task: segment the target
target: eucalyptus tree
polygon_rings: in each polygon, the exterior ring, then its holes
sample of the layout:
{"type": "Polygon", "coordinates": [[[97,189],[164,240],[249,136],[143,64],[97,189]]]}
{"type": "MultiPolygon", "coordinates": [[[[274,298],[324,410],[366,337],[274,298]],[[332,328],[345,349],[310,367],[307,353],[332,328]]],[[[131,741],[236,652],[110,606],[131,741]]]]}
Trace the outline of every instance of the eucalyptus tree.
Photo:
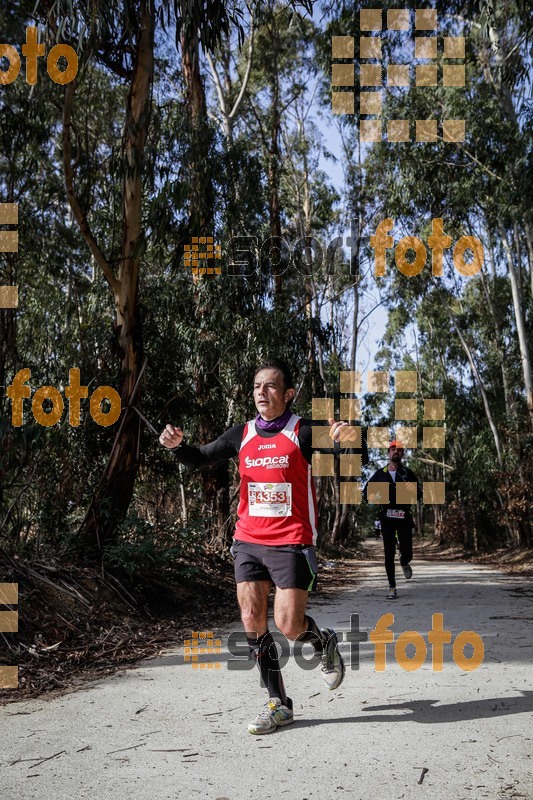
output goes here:
{"type": "MultiPolygon", "coordinates": [[[[45,17],[52,36],[71,43],[81,56],[78,78],[66,86],[63,110],[63,168],[68,201],[87,247],[110,288],[115,306],[115,345],[120,367],[120,394],[124,411],[109,458],[87,513],[81,537],[92,550],[99,551],[115,536],[117,525],[127,512],[132,496],[139,463],[140,418],[133,409],[139,402],[143,351],[142,328],[139,306],[139,280],[146,243],[146,222],[143,216],[143,200],[147,178],[145,152],[151,124],[154,77],[155,42],[159,35],[173,28],[181,56],[191,120],[200,122],[203,99],[200,93],[198,56],[199,47],[212,51],[223,34],[228,34],[230,21],[239,26],[242,15],[238,6],[219,2],[192,3],[151,0],[96,2],[89,7],[81,0],[57,0],[49,3],[38,3],[36,13],[45,17]],[[126,89],[124,103],[121,110],[122,144],[120,167],[121,186],[116,211],[119,233],[115,236],[102,234],[98,239],[92,226],[90,199],[80,196],[78,173],[79,144],[73,137],[76,121],[76,98],[86,76],[88,63],[96,63],[126,89]]],[[[204,226],[209,223],[201,201],[209,195],[204,191],[188,200],[192,226],[204,226]]]]}

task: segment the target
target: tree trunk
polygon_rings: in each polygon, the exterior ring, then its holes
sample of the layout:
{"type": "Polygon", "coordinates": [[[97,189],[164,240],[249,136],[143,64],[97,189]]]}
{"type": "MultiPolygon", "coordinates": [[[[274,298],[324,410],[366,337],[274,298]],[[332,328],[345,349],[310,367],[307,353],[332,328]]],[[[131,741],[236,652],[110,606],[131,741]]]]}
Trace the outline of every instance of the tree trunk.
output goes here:
{"type": "Polygon", "coordinates": [[[189,233],[193,236],[212,235],[214,198],[212,182],[209,170],[209,153],[210,133],[207,118],[204,89],[200,72],[198,39],[195,34],[190,40],[185,39],[185,29],[181,36],[182,56],[182,71],[186,88],[186,106],[189,122],[191,139],[190,158],[191,191],[189,201],[189,233]]]}
{"type": "Polygon", "coordinates": [[[454,318],[453,313],[447,304],[445,304],[450,319],[459,339],[471,368],[480,392],[486,417],[493,436],[499,466],[503,469],[503,455],[499,433],[493,418],[485,387],[483,381],[473,357],[472,352],[469,346],[458,327],[454,318]]]}
{"type": "Polygon", "coordinates": [[[518,275],[520,268],[520,264],[515,267],[512,251],[507,239],[505,231],[500,224],[500,231],[503,245],[507,260],[512,293],[514,312],[520,351],[523,378],[530,425],[531,430],[533,431],[533,378],[528,344],[524,311],[522,297],[518,275]]]}
{"type": "MultiPolygon", "coordinates": [[[[499,363],[502,376],[502,381],[506,413],[509,420],[511,420],[513,413],[513,409],[512,396],[509,388],[509,384],[507,374],[507,362],[505,354],[505,350],[504,339],[499,319],[495,309],[491,294],[491,288],[488,284],[487,279],[483,270],[480,271],[481,279],[484,292],[491,318],[494,326],[495,334],[495,345],[497,350],[499,363]]],[[[493,264],[492,243],[489,237],[489,251],[491,262],[493,264]]]]}
{"type": "Polygon", "coordinates": [[[139,463],[140,418],[127,408],[131,402],[138,402],[138,394],[133,397],[138,381],[142,359],[141,325],[138,308],[138,279],[141,260],[140,247],[142,240],[141,220],[142,188],[142,160],[149,126],[151,93],[153,77],[154,23],[148,0],[142,0],[141,4],[135,63],[127,100],[123,154],[124,160],[122,237],[118,277],[114,276],[112,269],[95,240],[74,190],[70,137],[71,115],[75,83],[69,84],[65,93],[63,139],[63,154],[67,195],[74,215],[86,240],[114,293],[116,316],[115,329],[116,345],[120,360],[122,379],[120,391],[123,415],[109,459],[80,531],[80,538],[89,554],[101,553],[106,544],[114,539],[118,524],[124,519],[131,501],[139,463]]]}
{"type": "Polygon", "coordinates": [[[533,239],[532,230],[530,225],[527,220],[524,224],[526,236],[526,241],[528,257],[529,272],[530,284],[530,293],[533,298],[533,239]]]}
{"type": "MultiPolygon", "coordinates": [[[[276,242],[281,236],[281,224],[279,192],[279,164],[280,156],[279,147],[280,117],[278,107],[279,103],[277,77],[273,81],[271,137],[271,142],[269,154],[268,174],[269,194],[269,213],[270,235],[276,242]]],[[[275,297],[280,299],[282,292],[282,278],[279,266],[276,264],[273,268],[275,297]]],[[[279,255],[283,257],[281,250],[279,255]]],[[[283,267],[283,260],[280,265],[283,267]]]]}
{"type": "Polygon", "coordinates": [[[334,463],[333,494],[335,513],[331,533],[331,543],[336,544],[341,540],[342,532],[341,528],[342,508],[340,501],[340,467],[338,458],[336,456],[334,463]]]}
{"type": "MultiPolygon", "coordinates": [[[[15,309],[4,308],[0,312],[0,387],[4,388],[6,385],[6,369],[8,362],[15,369],[17,359],[16,356],[16,324],[15,309]]],[[[5,278],[2,282],[7,285],[13,285],[15,274],[14,266],[15,260],[15,254],[9,252],[5,254],[7,270],[5,278]]]]}
{"type": "MultiPolygon", "coordinates": [[[[278,69],[277,46],[276,40],[277,36],[275,11],[271,19],[271,29],[273,51],[272,55],[273,65],[270,81],[270,140],[268,156],[269,217],[270,236],[277,242],[277,237],[281,238],[281,214],[279,194],[280,162],[281,157],[279,143],[281,126],[280,103],[280,90],[278,69]]],[[[282,293],[282,278],[279,266],[275,265],[273,269],[274,283],[274,292],[276,300],[280,300],[282,293]]],[[[280,249],[281,269],[283,269],[283,254],[280,249]]]]}
{"type": "Polygon", "coordinates": [[[352,334],[352,341],[350,365],[350,369],[353,373],[356,369],[359,324],[358,322],[360,299],[360,272],[359,268],[361,235],[361,218],[358,213],[358,223],[356,227],[352,220],[350,233],[351,241],[350,270],[351,274],[354,275],[353,293],[354,307],[352,318],[352,323],[353,327],[352,334]]]}
{"type": "MultiPolygon", "coordinates": [[[[210,158],[210,131],[207,119],[204,89],[199,64],[199,44],[196,34],[187,40],[184,27],[181,38],[182,54],[182,71],[186,87],[187,107],[191,136],[191,156],[189,168],[191,176],[191,192],[189,204],[189,232],[191,236],[213,236],[214,202],[213,184],[209,170],[210,158]]],[[[218,432],[214,431],[208,407],[217,396],[222,404],[219,376],[220,354],[215,333],[206,330],[205,319],[209,317],[212,298],[200,278],[195,290],[195,316],[199,332],[202,328],[205,342],[204,357],[198,370],[196,385],[197,402],[200,408],[206,407],[205,412],[200,411],[200,440],[204,444],[214,439],[218,432]]],[[[205,527],[207,535],[224,546],[230,540],[228,522],[230,515],[229,490],[229,471],[226,463],[202,472],[201,477],[206,508],[205,527]]]]}
{"type": "MultiPolygon", "coordinates": [[[[503,226],[500,221],[499,226],[509,270],[517,330],[521,355],[522,367],[530,427],[533,431],[533,381],[531,364],[528,347],[522,299],[520,262],[515,266],[512,252],[503,226]]],[[[521,133],[506,68],[506,56],[501,44],[501,38],[497,28],[494,10],[491,4],[486,4],[484,8],[487,18],[487,28],[491,49],[495,59],[496,73],[494,85],[497,90],[500,104],[517,134],[521,133]]],[[[515,161],[512,171],[515,176],[519,175],[522,167],[515,161]]],[[[525,214],[529,215],[530,209],[525,206],[525,214]]]]}
{"type": "Polygon", "coordinates": [[[242,81],[240,90],[230,112],[228,103],[233,87],[231,75],[230,46],[229,35],[225,40],[221,57],[223,65],[224,85],[221,80],[212,57],[208,50],[206,54],[219,102],[220,115],[217,121],[230,146],[233,146],[233,128],[245,95],[251,73],[254,44],[254,9],[249,7],[250,19],[250,28],[246,70],[242,81]]]}

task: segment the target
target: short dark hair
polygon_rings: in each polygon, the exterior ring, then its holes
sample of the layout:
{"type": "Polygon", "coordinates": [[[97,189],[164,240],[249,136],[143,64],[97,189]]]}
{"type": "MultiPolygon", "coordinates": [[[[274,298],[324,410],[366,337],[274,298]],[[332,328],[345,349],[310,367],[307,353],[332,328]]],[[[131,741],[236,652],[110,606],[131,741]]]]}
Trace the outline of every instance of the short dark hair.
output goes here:
{"type": "MultiPolygon", "coordinates": [[[[254,374],[254,379],[259,372],[264,369],[275,369],[281,373],[285,390],[295,388],[293,377],[289,366],[283,360],[276,358],[272,358],[267,360],[266,360],[255,369],[254,374]]],[[[292,398],[287,405],[289,406],[292,402],[292,398]]]]}

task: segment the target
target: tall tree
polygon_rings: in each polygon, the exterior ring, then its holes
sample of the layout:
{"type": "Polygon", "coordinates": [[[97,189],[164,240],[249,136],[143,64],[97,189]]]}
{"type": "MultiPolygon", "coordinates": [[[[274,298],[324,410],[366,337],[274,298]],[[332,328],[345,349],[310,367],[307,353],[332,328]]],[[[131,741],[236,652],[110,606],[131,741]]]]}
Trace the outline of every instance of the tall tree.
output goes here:
{"type": "Polygon", "coordinates": [[[73,167],[71,133],[76,81],[67,85],[63,113],[63,159],[67,197],[81,231],[113,293],[116,312],[115,329],[117,350],[122,374],[120,392],[124,412],[107,465],[88,511],[82,531],[82,538],[94,550],[102,547],[113,538],[117,523],[125,516],[131,500],[138,467],[140,426],[140,418],[128,409],[139,400],[139,385],[143,351],[138,302],[139,275],[143,245],[143,235],[141,214],[143,189],[142,176],[143,155],[149,126],[154,57],[154,14],[147,0],[140,0],[136,29],[133,36],[132,61],[125,113],[123,146],[122,231],[120,248],[116,258],[117,267],[116,272],[95,238],[75,187],[75,172],[73,167]]]}

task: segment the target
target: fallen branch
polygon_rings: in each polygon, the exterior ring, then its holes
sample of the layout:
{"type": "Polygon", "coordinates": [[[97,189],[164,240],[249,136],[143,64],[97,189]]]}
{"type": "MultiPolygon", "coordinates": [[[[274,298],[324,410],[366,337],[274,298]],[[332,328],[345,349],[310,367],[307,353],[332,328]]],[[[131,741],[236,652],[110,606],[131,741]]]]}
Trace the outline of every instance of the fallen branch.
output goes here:
{"type": "Polygon", "coordinates": [[[429,771],[428,768],[423,767],[422,770],[418,783],[420,786],[423,782],[424,778],[426,774],[429,771]]]}
{"type": "Polygon", "coordinates": [[[107,755],[125,751],[132,749],[136,749],[142,746],[145,746],[145,742],[137,745],[124,748],[117,749],[117,750],[106,753],[107,755]]]}
{"type": "Polygon", "coordinates": [[[65,749],[48,757],[42,758],[36,758],[20,759],[11,763],[10,765],[14,765],[23,761],[34,761],[38,762],[32,765],[32,769],[67,752],[65,749]]]}

